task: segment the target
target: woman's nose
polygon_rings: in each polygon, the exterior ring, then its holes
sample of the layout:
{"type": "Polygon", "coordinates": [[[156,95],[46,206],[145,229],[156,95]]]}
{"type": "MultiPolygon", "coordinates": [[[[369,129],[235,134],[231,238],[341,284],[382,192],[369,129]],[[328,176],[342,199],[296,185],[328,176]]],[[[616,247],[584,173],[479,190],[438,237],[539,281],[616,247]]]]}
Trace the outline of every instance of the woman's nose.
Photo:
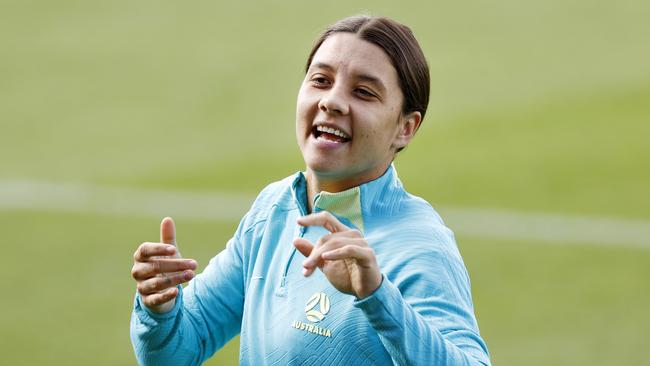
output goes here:
{"type": "Polygon", "coordinates": [[[320,100],[318,106],[321,111],[328,113],[344,115],[348,114],[349,110],[349,106],[341,88],[334,87],[329,90],[320,100]]]}

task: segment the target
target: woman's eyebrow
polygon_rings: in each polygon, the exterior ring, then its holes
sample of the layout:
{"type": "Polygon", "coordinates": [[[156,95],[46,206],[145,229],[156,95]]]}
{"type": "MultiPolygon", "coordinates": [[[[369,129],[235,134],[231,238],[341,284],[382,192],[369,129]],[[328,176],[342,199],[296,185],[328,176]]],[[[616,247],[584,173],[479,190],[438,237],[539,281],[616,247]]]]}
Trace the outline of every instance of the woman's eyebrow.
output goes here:
{"type": "Polygon", "coordinates": [[[313,63],[309,68],[309,70],[316,69],[324,69],[330,71],[334,71],[334,67],[326,63],[320,62],[316,62],[318,63],[313,63]]]}

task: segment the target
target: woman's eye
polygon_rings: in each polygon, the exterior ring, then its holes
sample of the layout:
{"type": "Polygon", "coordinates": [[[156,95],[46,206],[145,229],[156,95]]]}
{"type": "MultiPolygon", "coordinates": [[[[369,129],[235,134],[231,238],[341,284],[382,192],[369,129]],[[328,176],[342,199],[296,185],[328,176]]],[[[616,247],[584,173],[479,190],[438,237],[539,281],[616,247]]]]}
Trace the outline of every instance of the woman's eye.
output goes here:
{"type": "Polygon", "coordinates": [[[357,88],[355,92],[364,97],[369,98],[375,97],[375,94],[371,92],[366,89],[361,88],[357,88]]]}
{"type": "Polygon", "coordinates": [[[329,82],[327,79],[327,78],[320,76],[315,76],[317,77],[313,77],[311,80],[315,85],[320,86],[325,86],[329,84],[329,82]]]}

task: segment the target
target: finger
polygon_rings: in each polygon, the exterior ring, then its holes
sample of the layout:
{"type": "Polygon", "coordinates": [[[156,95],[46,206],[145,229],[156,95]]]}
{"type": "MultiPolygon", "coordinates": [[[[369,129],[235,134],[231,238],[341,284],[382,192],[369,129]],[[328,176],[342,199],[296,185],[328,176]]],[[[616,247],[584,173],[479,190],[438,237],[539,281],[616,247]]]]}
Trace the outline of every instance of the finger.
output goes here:
{"type": "Polygon", "coordinates": [[[349,230],[334,232],[335,233],[330,233],[323,236],[321,238],[324,242],[334,238],[351,238],[349,239],[363,238],[363,236],[358,230],[354,229],[347,229],[349,230]]]}
{"type": "Polygon", "coordinates": [[[178,272],[189,269],[190,270],[195,270],[198,266],[196,261],[191,259],[158,259],[147,262],[135,263],[132,269],[132,277],[137,280],[145,280],[160,274],[178,272]]]}
{"type": "Polygon", "coordinates": [[[354,239],[363,239],[363,235],[357,230],[348,230],[332,233],[326,234],[319,238],[314,246],[319,247],[323,245],[327,242],[331,240],[336,238],[337,240],[341,238],[354,239]]]}
{"type": "Polygon", "coordinates": [[[302,238],[296,238],[293,243],[296,248],[299,251],[306,257],[308,257],[312,251],[314,247],[314,246],[309,240],[302,238]]]}
{"type": "Polygon", "coordinates": [[[326,241],[321,245],[315,247],[307,258],[303,263],[304,273],[307,276],[314,272],[317,267],[321,267],[324,263],[324,259],[322,257],[322,253],[336,249],[346,245],[353,239],[337,236],[332,236],[326,241]]]}
{"type": "Polygon", "coordinates": [[[297,220],[298,224],[302,226],[322,226],[327,230],[333,233],[343,231],[350,230],[350,228],[341,223],[335,216],[327,211],[322,211],[317,213],[308,215],[301,217],[297,220]]]}
{"type": "Polygon", "coordinates": [[[151,243],[147,242],[140,245],[134,254],[134,260],[137,262],[144,262],[149,261],[150,257],[157,256],[167,256],[172,255],[176,252],[176,248],[172,245],[160,243],[151,243]]]}
{"type": "Polygon", "coordinates": [[[355,259],[359,265],[366,267],[371,266],[375,261],[375,254],[373,249],[369,247],[364,247],[357,244],[350,244],[340,248],[331,250],[326,252],[322,253],[322,259],[327,260],[355,259]]]}
{"type": "Polygon", "coordinates": [[[175,224],[172,218],[166,217],[161,221],[160,232],[160,239],[162,243],[171,244],[177,249],[173,257],[177,258],[181,257],[180,253],[178,249],[178,244],[176,238],[176,233],[175,224]]]}
{"type": "Polygon", "coordinates": [[[168,275],[162,276],[158,276],[142,281],[138,283],[137,288],[138,292],[143,295],[147,295],[164,290],[170,287],[179,285],[190,280],[194,277],[194,272],[191,270],[185,270],[185,271],[168,275]]]}
{"type": "Polygon", "coordinates": [[[311,262],[310,258],[319,258],[322,253],[345,245],[349,242],[356,242],[359,238],[359,245],[367,245],[365,241],[362,237],[360,239],[355,233],[355,231],[350,230],[348,231],[338,232],[325,235],[318,240],[315,246],[316,250],[311,252],[307,261],[305,262],[311,262]]]}
{"type": "Polygon", "coordinates": [[[142,298],[143,302],[146,306],[151,308],[160,305],[169,301],[175,298],[178,294],[178,287],[172,287],[160,292],[149,295],[143,295],[142,298]]]}
{"type": "Polygon", "coordinates": [[[173,219],[169,217],[165,217],[161,222],[160,233],[160,239],[161,243],[171,244],[176,246],[176,234],[175,225],[173,219]]]}

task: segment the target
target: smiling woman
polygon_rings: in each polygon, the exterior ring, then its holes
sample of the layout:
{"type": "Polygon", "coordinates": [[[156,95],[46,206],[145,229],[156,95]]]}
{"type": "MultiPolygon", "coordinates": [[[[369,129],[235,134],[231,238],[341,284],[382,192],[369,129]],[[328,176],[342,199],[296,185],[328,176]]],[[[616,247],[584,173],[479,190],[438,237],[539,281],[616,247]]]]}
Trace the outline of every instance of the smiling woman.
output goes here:
{"type": "Polygon", "coordinates": [[[425,115],[429,91],[428,69],[422,52],[410,29],[390,19],[366,16],[343,19],[326,30],[316,43],[308,59],[306,73],[298,95],[296,114],[296,136],[307,168],[262,190],[224,250],[211,260],[204,272],[194,278],[195,260],[181,258],[176,246],[174,221],[166,217],[161,224],[161,243],[143,243],[136,251],[132,275],[138,284],[131,324],[131,337],[139,363],[157,365],[200,364],[237,334],[241,334],[240,364],[363,365],[488,365],[490,361],[474,315],[468,275],[451,232],[427,202],[404,191],[392,163],[397,153],[410,143],[425,115]],[[179,284],[190,281],[184,290],[179,284]]]}
{"type": "Polygon", "coordinates": [[[362,39],[355,34],[339,32],[327,38],[319,47],[307,72],[298,96],[297,111],[297,139],[307,166],[307,178],[310,189],[310,197],[322,190],[333,192],[344,190],[372,180],[383,174],[393,159],[397,150],[406,146],[415,133],[421,121],[422,111],[412,111],[406,114],[401,113],[404,100],[397,73],[386,53],[378,46],[362,39]]]}

